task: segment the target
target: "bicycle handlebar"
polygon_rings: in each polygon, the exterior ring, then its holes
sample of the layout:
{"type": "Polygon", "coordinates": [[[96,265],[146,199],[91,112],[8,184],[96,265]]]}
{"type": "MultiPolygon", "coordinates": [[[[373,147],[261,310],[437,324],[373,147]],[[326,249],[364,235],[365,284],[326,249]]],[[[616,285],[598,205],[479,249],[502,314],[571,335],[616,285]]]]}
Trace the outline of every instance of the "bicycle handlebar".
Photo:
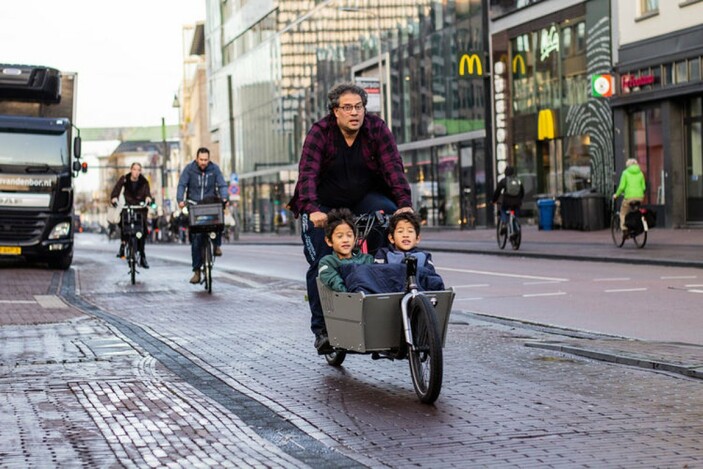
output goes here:
{"type": "Polygon", "coordinates": [[[148,206],[144,203],[136,205],[124,205],[122,208],[122,210],[129,209],[135,210],[148,208],[146,207],[148,206]]]}

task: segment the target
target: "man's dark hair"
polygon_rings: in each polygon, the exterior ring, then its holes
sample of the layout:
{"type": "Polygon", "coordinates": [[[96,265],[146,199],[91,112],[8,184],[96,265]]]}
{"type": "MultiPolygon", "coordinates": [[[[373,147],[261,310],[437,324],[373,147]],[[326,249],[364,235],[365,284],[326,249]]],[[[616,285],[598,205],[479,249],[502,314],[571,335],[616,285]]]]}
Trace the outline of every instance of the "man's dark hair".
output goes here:
{"type": "Polygon", "coordinates": [[[361,97],[363,106],[366,106],[368,97],[366,91],[359,86],[349,82],[336,85],[328,94],[329,103],[328,106],[328,110],[330,111],[339,106],[339,98],[344,94],[349,92],[357,95],[361,97]]]}
{"type": "Polygon", "coordinates": [[[325,227],[325,237],[331,240],[334,231],[340,224],[348,224],[355,232],[354,221],[354,215],[348,208],[340,208],[338,209],[332,209],[327,215],[327,223],[325,227]]]}
{"type": "Polygon", "coordinates": [[[504,173],[505,176],[513,176],[515,173],[515,168],[512,166],[506,166],[504,173]]]}
{"type": "Polygon", "coordinates": [[[421,221],[419,217],[416,213],[407,211],[409,212],[403,212],[392,215],[389,221],[388,232],[391,236],[394,232],[398,223],[401,221],[407,221],[412,225],[415,230],[416,234],[420,234],[421,221]]]}
{"type": "Polygon", "coordinates": [[[209,157],[210,153],[210,152],[208,148],[204,147],[199,147],[196,152],[196,158],[199,153],[204,153],[208,154],[209,157]]]}

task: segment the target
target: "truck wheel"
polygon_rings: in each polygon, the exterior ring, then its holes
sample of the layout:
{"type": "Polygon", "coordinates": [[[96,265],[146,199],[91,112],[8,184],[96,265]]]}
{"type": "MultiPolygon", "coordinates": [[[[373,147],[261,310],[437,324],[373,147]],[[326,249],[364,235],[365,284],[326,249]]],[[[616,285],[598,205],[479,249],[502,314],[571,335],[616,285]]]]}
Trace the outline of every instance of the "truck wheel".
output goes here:
{"type": "Polygon", "coordinates": [[[65,270],[69,269],[72,263],[73,253],[72,249],[64,253],[56,256],[52,256],[49,260],[49,267],[52,269],[56,269],[65,270]]]}

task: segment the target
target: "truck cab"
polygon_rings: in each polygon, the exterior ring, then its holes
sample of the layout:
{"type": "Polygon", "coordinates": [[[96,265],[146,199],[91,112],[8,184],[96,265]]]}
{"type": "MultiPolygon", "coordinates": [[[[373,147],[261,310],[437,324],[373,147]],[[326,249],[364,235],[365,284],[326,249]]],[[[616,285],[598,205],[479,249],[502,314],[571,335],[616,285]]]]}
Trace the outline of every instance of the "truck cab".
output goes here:
{"type": "Polygon", "coordinates": [[[68,269],[72,263],[74,234],[73,179],[83,169],[80,160],[80,135],[73,136],[74,128],[72,121],[74,115],[76,74],[62,74],[58,70],[45,67],[17,65],[0,65],[0,258],[22,259],[31,262],[45,263],[51,268],[68,269]]]}

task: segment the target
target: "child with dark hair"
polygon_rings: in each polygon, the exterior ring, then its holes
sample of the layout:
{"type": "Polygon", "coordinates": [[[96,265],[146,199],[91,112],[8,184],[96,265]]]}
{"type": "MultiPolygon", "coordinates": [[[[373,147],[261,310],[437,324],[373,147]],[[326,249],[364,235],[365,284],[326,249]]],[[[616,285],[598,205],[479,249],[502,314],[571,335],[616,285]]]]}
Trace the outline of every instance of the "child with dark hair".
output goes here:
{"type": "Polygon", "coordinates": [[[327,223],[325,229],[325,242],[332,248],[333,253],[325,256],[319,261],[318,276],[322,282],[334,291],[347,292],[347,288],[339,270],[342,265],[349,264],[371,264],[375,261],[371,255],[361,253],[356,247],[356,234],[354,226],[354,216],[348,208],[332,209],[327,215],[327,223]]]}
{"type": "Polygon", "coordinates": [[[420,232],[421,222],[418,216],[412,212],[395,213],[389,221],[388,234],[390,246],[378,250],[375,256],[375,262],[382,264],[393,264],[402,263],[406,257],[411,255],[417,259],[418,273],[418,280],[422,289],[435,291],[444,290],[444,284],[442,278],[436,273],[430,253],[421,250],[416,247],[420,241],[420,232]]]}

